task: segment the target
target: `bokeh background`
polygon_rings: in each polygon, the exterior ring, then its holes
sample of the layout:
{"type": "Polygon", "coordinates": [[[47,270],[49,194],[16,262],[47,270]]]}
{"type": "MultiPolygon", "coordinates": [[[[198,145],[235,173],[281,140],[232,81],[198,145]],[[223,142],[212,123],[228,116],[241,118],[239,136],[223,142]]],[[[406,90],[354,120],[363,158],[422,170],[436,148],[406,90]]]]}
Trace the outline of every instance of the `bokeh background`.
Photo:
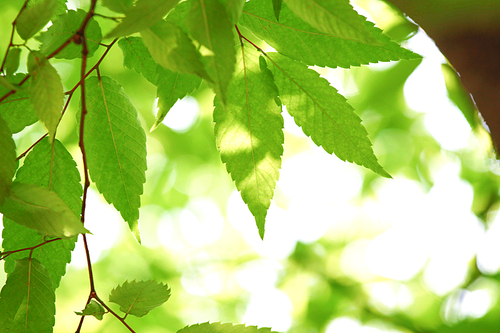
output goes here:
{"type": "MultiPolygon", "coordinates": [[[[242,323],[272,328],[277,331],[313,333],[446,332],[500,332],[500,231],[499,200],[500,170],[489,135],[469,96],[463,89],[455,72],[424,31],[383,2],[376,0],[353,1],[358,11],[373,21],[395,40],[425,57],[421,60],[385,63],[349,69],[316,69],[353,104],[367,129],[380,163],[394,178],[386,179],[360,167],[342,162],[314,145],[285,113],[285,150],[280,178],[267,219],[265,241],[260,240],[254,221],[222,164],[215,146],[212,117],[212,93],[206,87],[178,102],[160,127],[148,135],[148,168],[140,221],[142,245],[138,244],[117,212],[105,202],[95,189],[90,190],[86,227],[92,231],[89,241],[98,293],[105,301],[111,289],[125,281],[154,279],[167,283],[172,289],[172,299],[143,318],[128,317],[128,321],[139,333],[174,332],[186,325],[205,321],[242,323]]],[[[55,332],[75,331],[79,318],[73,312],[83,309],[88,293],[88,280],[82,243],[78,243],[66,275],[57,291],[57,314],[55,332]]],[[[151,128],[156,114],[155,88],[138,74],[121,66],[123,59],[120,48],[114,47],[102,65],[101,72],[120,82],[138,110],[145,130],[151,128]]],[[[75,160],[80,164],[75,121],[79,100],[75,98],[58,131],[58,137],[74,155],[75,160]]],[[[23,1],[0,0],[0,54],[4,54],[13,19],[23,1]]],[[[102,321],[86,318],[83,332],[126,332],[125,328],[109,314],[102,321]]],[[[68,90],[78,81],[79,63],[52,59],[68,90]]],[[[44,133],[42,125],[36,124],[15,136],[18,149],[21,153],[44,133]]],[[[86,6],[89,2],[68,1],[70,8],[86,6]]],[[[105,32],[111,23],[97,18],[105,32]]],[[[89,61],[98,59],[102,50],[89,61]]],[[[101,7],[102,14],[112,14],[101,7]]]]}

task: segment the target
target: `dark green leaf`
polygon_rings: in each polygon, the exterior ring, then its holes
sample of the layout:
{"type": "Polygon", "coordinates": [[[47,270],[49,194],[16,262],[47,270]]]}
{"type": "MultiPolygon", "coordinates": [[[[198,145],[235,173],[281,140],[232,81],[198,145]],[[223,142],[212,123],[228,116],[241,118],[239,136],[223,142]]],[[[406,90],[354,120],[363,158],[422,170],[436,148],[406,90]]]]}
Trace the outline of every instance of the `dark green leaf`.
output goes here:
{"type": "Polygon", "coordinates": [[[133,226],[139,218],[140,196],[143,192],[143,185],[145,181],[146,161],[146,135],[139,122],[136,110],[121,86],[109,77],[103,76],[101,83],[97,77],[91,77],[86,80],[87,98],[87,109],[88,113],[86,117],[84,136],[86,147],[88,165],[91,178],[96,184],[98,189],[104,196],[108,203],[112,203],[129,225],[133,226]]]}
{"type": "Polygon", "coordinates": [[[275,102],[278,92],[273,80],[272,74],[266,67],[259,64],[259,53],[252,47],[242,47],[237,62],[238,66],[230,86],[226,108],[216,99],[214,112],[215,132],[217,139],[217,147],[221,153],[221,158],[241,194],[243,199],[255,217],[261,239],[264,235],[265,220],[279,175],[284,138],[283,130],[283,120],[280,107],[275,102]]]}
{"type": "Polygon", "coordinates": [[[224,6],[231,19],[232,24],[237,24],[241,15],[245,2],[245,0],[220,0],[220,1],[224,6]]]}
{"type": "Polygon", "coordinates": [[[158,67],[158,75],[156,84],[158,88],[157,90],[158,104],[159,110],[154,124],[151,129],[151,132],[158,127],[169,111],[178,100],[183,98],[187,95],[192,93],[199,88],[202,81],[198,76],[176,73],[172,72],[161,67],[158,67]]]}
{"type": "Polygon", "coordinates": [[[134,7],[130,7],[125,13],[125,18],[110,32],[105,36],[108,38],[127,36],[131,34],[148,28],[160,21],[180,0],[138,0],[134,7]]]}
{"type": "Polygon", "coordinates": [[[330,86],[327,80],[320,77],[316,71],[309,69],[306,65],[275,53],[267,54],[272,60],[273,65],[272,69],[276,83],[280,90],[280,97],[288,112],[293,116],[296,123],[303,129],[304,133],[312,138],[313,142],[322,147],[329,153],[333,153],[342,160],[352,162],[364,166],[385,177],[391,177],[378,163],[373,151],[365,129],[361,124],[361,120],[355,113],[353,109],[342,95],[338,94],[336,89],[330,86]]]}
{"type": "Polygon", "coordinates": [[[275,15],[277,21],[279,21],[279,18],[281,10],[283,0],[272,0],[273,6],[274,15],[275,15]]]}
{"type": "Polygon", "coordinates": [[[31,103],[39,119],[43,122],[49,133],[49,137],[53,140],[61,115],[62,108],[64,100],[64,93],[62,84],[59,75],[55,69],[41,53],[37,52],[31,52],[28,61],[28,68],[31,75],[30,86],[28,91],[31,103]]]}
{"type": "Polygon", "coordinates": [[[185,23],[192,37],[205,47],[212,51],[213,55],[207,57],[209,74],[214,82],[213,86],[215,91],[219,96],[223,104],[226,103],[228,87],[234,71],[235,57],[235,46],[233,36],[233,25],[223,5],[217,0],[193,0],[189,12],[185,19],[185,23]]]}
{"type": "Polygon", "coordinates": [[[206,323],[196,324],[183,328],[176,333],[270,333],[275,332],[268,328],[258,328],[255,326],[236,325],[229,323],[221,324],[223,323],[210,323],[206,323]]]}
{"type": "MultiPolygon", "coordinates": [[[[8,124],[13,133],[17,133],[21,131],[26,127],[38,121],[38,119],[30,102],[27,90],[22,89],[10,96],[0,103],[0,114],[8,124]]],[[[18,73],[13,76],[9,77],[9,82],[13,84],[20,83],[27,75],[18,73]]],[[[11,90],[0,85],[0,96],[3,96],[11,90]]]]}
{"type": "Polygon", "coordinates": [[[159,283],[153,280],[148,281],[138,281],[126,282],[121,286],[119,286],[112,290],[109,297],[109,301],[118,304],[122,312],[139,317],[141,317],[145,315],[153,309],[161,305],[169,299],[170,295],[170,290],[166,284],[159,283]]]}
{"type": "Polygon", "coordinates": [[[141,38],[137,37],[128,37],[119,40],[118,44],[122,51],[124,56],[124,64],[127,68],[134,69],[138,73],[143,75],[143,77],[153,84],[156,84],[157,73],[156,70],[157,65],[151,56],[148,50],[144,44],[141,38]]]}
{"type": "Polygon", "coordinates": [[[40,187],[36,185],[14,182],[9,195],[6,199],[1,211],[5,217],[27,227],[35,230],[50,237],[70,238],[82,233],[89,232],[83,226],[78,218],[67,205],[55,192],[51,191],[44,187],[40,187]]]}
{"type": "Polygon", "coordinates": [[[211,80],[207,73],[201,60],[201,55],[196,49],[191,40],[182,30],[182,29],[173,23],[164,21],[160,21],[159,23],[140,32],[144,43],[148,49],[153,59],[159,64],[165,68],[180,73],[197,75],[211,82],[211,80]]]}
{"type": "MultiPolygon", "coordinates": [[[[71,37],[75,34],[80,27],[87,13],[83,10],[79,9],[76,11],[70,10],[59,17],[49,29],[41,34],[37,39],[42,43],[40,51],[46,56],[50,55],[55,51],[71,37]]],[[[85,30],[85,35],[87,43],[88,52],[88,56],[91,57],[99,47],[99,43],[102,38],[102,33],[99,24],[92,17],[89,21],[85,30]]],[[[68,59],[81,58],[82,46],[74,43],[69,43],[62,51],[55,55],[55,58],[62,59],[68,59]]]]}
{"type": "Polygon", "coordinates": [[[364,64],[403,59],[412,59],[421,57],[395,44],[369,21],[365,23],[368,30],[378,40],[378,44],[363,43],[343,38],[339,38],[327,33],[323,33],[315,29],[292,13],[287,7],[283,6],[280,16],[280,23],[275,21],[273,12],[268,4],[268,0],[253,0],[246,3],[240,23],[249,29],[257,36],[265,41],[280,53],[310,65],[347,68],[364,64]]]}
{"type": "Polygon", "coordinates": [[[14,175],[16,168],[16,148],[10,129],[4,119],[0,115],[0,206],[2,206],[4,201],[5,197],[8,196],[9,190],[12,184],[12,179],[14,175]]]}
{"type": "Polygon", "coordinates": [[[55,14],[59,6],[56,0],[44,0],[33,5],[25,9],[19,16],[16,21],[16,28],[19,36],[25,40],[27,40],[36,34],[40,30],[47,25],[47,24],[55,14]]]}
{"type": "Polygon", "coordinates": [[[44,333],[51,332],[55,322],[55,295],[49,274],[43,265],[36,259],[30,259],[26,258],[16,261],[16,266],[13,272],[7,276],[7,280],[0,294],[0,333],[24,332],[37,333],[44,333]]]}
{"type": "Polygon", "coordinates": [[[108,8],[113,11],[120,13],[124,13],[131,7],[132,7],[134,0],[102,0],[102,5],[108,8]]]}
{"type": "Polygon", "coordinates": [[[90,301],[82,312],[74,312],[78,315],[84,316],[85,315],[90,315],[94,316],[97,320],[102,320],[105,313],[105,310],[103,306],[99,303],[93,299],[90,300],[90,301]]]}
{"type": "Polygon", "coordinates": [[[18,70],[20,62],[21,49],[17,47],[9,49],[5,63],[4,70],[5,68],[6,73],[8,76],[12,75],[18,70]]]}
{"type": "MultiPolygon", "coordinates": [[[[76,164],[71,155],[58,140],[54,140],[54,152],[47,138],[39,142],[26,157],[23,165],[16,174],[16,181],[46,187],[51,186],[51,190],[58,194],[76,216],[80,214],[82,202],[81,198],[83,190],[80,181],[80,175],[76,164]]],[[[71,260],[71,252],[75,246],[76,237],[49,243],[34,250],[33,254],[47,269],[51,277],[54,288],[58,288],[61,277],[65,274],[66,266],[71,260]]],[[[3,241],[2,246],[5,251],[10,251],[33,246],[39,244],[44,241],[44,236],[31,229],[4,218],[3,241]]],[[[18,252],[11,255],[5,259],[5,270],[8,274],[13,271],[16,259],[27,257],[29,252],[18,252]]]]}

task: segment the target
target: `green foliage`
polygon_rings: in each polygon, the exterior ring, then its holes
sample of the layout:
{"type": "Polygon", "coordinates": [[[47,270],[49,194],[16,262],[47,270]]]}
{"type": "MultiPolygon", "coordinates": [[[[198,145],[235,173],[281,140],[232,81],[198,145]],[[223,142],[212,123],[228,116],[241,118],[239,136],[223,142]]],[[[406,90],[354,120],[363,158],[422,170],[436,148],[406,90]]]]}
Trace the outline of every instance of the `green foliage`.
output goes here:
{"type": "Polygon", "coordinates": [[[9,189],[12,184],[12,179],[16,170],[16,161],[15,144],[12,138],[12,134],[8,126],[8,125],[2,117],[0,117],[0,208],[3,204],[5,199],[9,194],[9,189]]]}
{"type": "Polygon", "coordinates": [[[91,299],[84,309],[80,312],[75,311],[76,314],[79,315],[83,316],[90,315],[94,316],[96,319],[101,320],[103,319],[105,312],[105,310],[103,306],[99,303],[93,299],[91,299]]]}
{"type": "Polygon", "coordinates": [[[258,328],[255,326],[235,325],[227,323],[226,324],[218,323],[202,323],[185,327],[177,332],[180,333],[227,333],[270,333],[272,332],[270,328],[258,328]]]}
{"type": "Polygon", "coordinates": [[[126,281],[123,285],[119,286],[112,290],[109,296],[109,301],[117,304],[120,306],[120,310],[126,315],[130,314],[138,317],[142,317],[148,313],[153,309],[165,303],[170,298],[170,290],[166,284],[159,283],[155,281],[134,281],[130,282],[126,281]]]}
{"type": "MultiPolygon", "coordinates": [[[[28,89],[18,89],[15,94],[9,96],[0,103],[0,114],[8,124],[12,133],[17,133],[21,131],[26,127],[33,124],[39,120],[30,101],[29,96],[28,89]]],[[[10,83],[11,84],[16,85],[22,82],[26,79],[26,74],[18,73],[8,78],[10,83]]],[[[0,85],[0,94],[4,96],[9,93],[10,89],[0,85]]]]}
{"type": "Polygon", "coordinates": [[[7,76],[12,75],[18,70],[20,62],[21,50],[20,48],[12,48],[8,53],[6,57],[5,65],[5,69],[7,76]]]}
{"type": "Polygon", "coordinates": [[[55,14],[58,7],[58,3],[54,0],[43,0],[26,9],[21,13],[17,19],[16,26],[19,36],[25,40],[27,40],[31,38],[47,24],[55,14]]]}

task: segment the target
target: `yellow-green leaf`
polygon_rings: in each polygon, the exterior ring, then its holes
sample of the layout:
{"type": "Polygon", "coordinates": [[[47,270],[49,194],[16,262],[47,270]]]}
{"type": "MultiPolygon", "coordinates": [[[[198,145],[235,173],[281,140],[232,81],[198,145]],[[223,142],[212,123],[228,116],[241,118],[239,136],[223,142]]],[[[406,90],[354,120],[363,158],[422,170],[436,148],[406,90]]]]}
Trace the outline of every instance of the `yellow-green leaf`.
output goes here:
{"type": "Polygon", "coordinates": [[[30,7],[26,8],[19,16],[16,22],[16,28],[19,36],[25,40],[27,40],[36,34],[40,30],[47,25],[47,24],[56,12],[60,5],[54,0],[45,0],[40,2],[39,2],[30,7]]]}

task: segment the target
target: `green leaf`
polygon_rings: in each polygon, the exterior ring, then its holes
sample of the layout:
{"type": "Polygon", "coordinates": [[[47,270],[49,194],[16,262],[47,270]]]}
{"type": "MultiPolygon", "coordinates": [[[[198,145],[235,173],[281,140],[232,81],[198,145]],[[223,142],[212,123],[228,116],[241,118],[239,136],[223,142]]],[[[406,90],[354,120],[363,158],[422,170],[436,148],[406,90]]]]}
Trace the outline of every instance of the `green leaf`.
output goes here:
{"type": "Polygon", "coordinates": [[[2,206],[6,197],[8,196],[9,190],[12,185],[12,179],[14,175],[16,168],[16,147],[10,129],[4,119],[0,115],[0,206],[2,206]]]}
{"type": "Polygon", "coordinates": [[[59,6],[59,4],[54,0],[46,0],[39,2],[30,7],[26,8],[19,16],[16,21],[16,28],[19,36],[25,40],[29,39],[33,36],[40,30],[47,25],[47,24],[55,14],[59,6]]]}
{"type": "Polygon", "coordinates": [[[398,44],[394,43],[370,22],[365,23],[368,30],[378,40],[377,44],[364,43],[337,37],[327,33],[323,33],[315,29],[292,13],[287,7],[283,6],[280,16],[280,23],[276,22],[273,12],[266,0],[253,0],[246,3],[240,23],[249,29],[257,36],[263,39],[271,46],[280,53],[310,65],[326,66],[331,68],[340,67],[347,68],[364,64],[403,59],[412,59],[421,57],[412,52],[402,48],[398,44]]]}
{"type": "Polygon", "coordinates": [[[124,13],[131,7],[132,7],[134,0],[102,0],[101,2],[103,6],[107,7],[108,8],[113,11],[120,13],[124,13]]]}
{"type": "Polygon", "coordinates": [[[275,15],[277,21],[279,22],[279,18],[281,10],[283,0],[272,0],[273,6],[274,15],[275,15]]]}
{"type": "Polygon", "coordinates": [[[183,32],[182,29],[173,23],[164,21],[160,21],[159,23],[140,32],[144,43],[148,49],[151,56],[157,63],[167,69],[180,73],[197,75],[209,81],[212,81],[206,72],[203,64],[201,60],[201,55],[196,49],[188,35],[183,32]]]}
{"type": "Polygon", "coordinates": [[[329,34],[334,37],[376,45],[385,45],[375,37],[365,24],[367,20],[355,11],[348,0],[286,0],[286,4],[291,11],[314,28],[321,32],[329,34]]]}
{"type": "Polygon", "coordinates": [[[244,0],[220,0],[220,1],[224,6],[231,19],[232,24],[237,24],[241,15],[244,5],[246,1],[244,0]]]}
{"type": "Polygon", "coordinates": [[[157,83],[156,81],[157,88],[158,106],[159,110],[154,124],[151,129],[151,132],[158,127],[175,103],[179,100],[192,93],[200,87],[202,80],[198,76],[176,73],[172,72],[159,66],[158,71],[157,83]]]}
{"type": "Polygon", "coordinates": [[[230,86],[226,108],[216,99],[214,112],[215,132],[217,139],[217,147],[221,153],[221,158],[242,196],[255,218],[262,239],[264,235],[265,220],[279,174],[284,139],[281,109],[275,102],[278,92],[273,80],[272,73],[263,65],[259,65],[259,53],[252,47],[242,47],[237,62],[238,66],[233,81],[230,86]]]}
{"type": "Polygon", "coordinates": [[[138,0],[134,7],[130,7],[125,13],[125,18],[110,32],[106,36],[106,38],[111,38],[125,36],[148,28],[160,21],[180,0],[138,0]]]}
{"type": "Polygon", "coordinates": [[[13,272],[8,275],[6,282],[0,293],[0,333],[24,332],[41,333],[51,332],[55,322],[55,295],[49,274],[43,265],[36,259],[30,259],[27,258],[16,261],[16,266],[13,272]]]}
{"type": "MultiPolygon", "coordinates": [[[[52,191],[58,194],[76,216],[80,216],[83,189],[80,183],[80,175],[76,164],[71,155],[59,141],[54,140],[54,151],[47,137],[37,144],[26,157],[23,165],[16,174],[16,181],[48,188],[50,183],[52,191]]],[[[76,238],[71,238],[49,243],[34,250],[33,254],[47,269],[51,277],[54,288],[59,286],[60,280],[66,271],[66,266],[71,260],[71,252],[75,246],[76,238]]],[[[10,251],[37,245],[45,241],[44,236],[35,231],[4,217],[3,240],[2,246],[5,251],[10,251]]],[[[19,252],[12,254],[5,259],[5,270],[8,274],[13,271],[16,259],[26,258],[29,252],[19,252]]]]}
{"type": "Polygon", "coordinates": [[[89,232],[83,226],[76,215],[60,197],[55,192],[51,191],[44,187],[40,187],[36,185],[14,182],[11,188],[10,194],[6,199],[1,211],[5,217],[27,227],[37,231],[50,237],[70,238],[79,234],[89,232]]]}
{"type": "Polygon", "coordinates": [[[155,84],[157,79],[157,74],[156,69],[157,65],[151,56],[148,50],[144,44],[141,38],[137,37],[127,37],[119,40],[118,44],[121,49],[123,53],[124,59],[124,66],[134,70],[138,73],[143,75],[143,77],[153,84],[155,84]]]}
{"type": "MultiPolygon", "coordinates": [[[[11,95],[0,103],[0,114],[8,124],[13,133],[17,133],[21,131],[26,127],[38,121],[38,118],[29,99],[29,95],[27,89],[18,89],[16,93],[11,95]]],[[[12,84],[19,84],[27,75],[19,73],[9,77],[9,82],[12,84]]],[[[0,96],[3,96],[8,93],[11,89],[5,87],[0,84],[0,96]]]]}
{"type": "Polygon", "coordinates": [[[178,331],[177,333],[270,333],[275,332],[268,328],[258,328],[255,326],[236,325],[229,323],[221,324],[223,323],[213,323],[205,322],[207,323],[196,324],[186,327],[178,331]]]}
{"type": "MultiPolygon", "coordinates": [[[[67,41],[70,37],[74,35],[80,27],[87,14],[84,10],[78,9],[77,11],[71,10],[58,17],[47,31],[42,33],[37,39],[41,42],[41,46],[40,51],[43,55],[47,56],[51,54],[67,41]]],[[[88,56],[91,57],[99,47],[99,44],[102,38],[102,33],[99,25],[95,19],[91,18],[88,23],[85,30],[85,35],[87,43],[88,52],[88,56]]],[[[82,46],[72,42],[63,49],[62,51],[55,55],[55,58],[62,59],[70,59],[81,58],[82,46]]]]}
{"type": "Polygon", "coordinates": [[[185,19],[185,24],[192,37],[211,51],[213,55],[207,57],[208,67],[209,73],[214,82],[213,87],[223,103],[227,101],[228,87],[232,77],[236,60],[235,55],[235,46],[233,36],[233,25],[223,5],[217,0],[193,0],[189,11],[185,19]]]}
{"type": "Polygon", "coordinates": [[[170,298],[170,290],[166,284],[159,283],[153,280],[148,281],[138,281],[126,282],[121,286],[119,286],[112,290],[109,296],[109,301],[118,304],[122,312],[139,317],[141,317],[145,315],[153,309],[165,303],[170,298]]]}
{"type": "Polygon", "coordinates": [[[342,160],[352,162],[364,166],[385,177],[391,177],[378,163],[373,151],[365,129],[361,124],[361,120],[355,113],[353,109],[342,95],[338,94],[336,89],[330,86],[327,80],[320,77],[316,71],[309,69],[306,65],[275,53],[267,54],[272,60],[275,81],[280,90],[280,97],[287,110],[294,118],[296,124],[300,126],[306,135],[310,136],[315,144],[323,147],[329,154],[333,153],[342,160]]]}
{"type": "Polygon", "coordinates": [[[93,299],[90,300],[90,301],[82,312],[74,312],[78,315],[84,316],[86,315],[90,315],[94,316],[97,320],[102,320],[105,313],[105,310],[103,306],[99,303],[93,299]]]}
{"type": "Polygon", "coordinates": [[[139,218],[140,196],[143,192],[143,185],[145,181],[146,161],[146,135],[140,124],[136,110],[121,86],[109,77],[103,76],[101,81],[96,77],[90,77],[85,81],[87,92],[87,114],[85,122],[84,139],[86,147],[88,165],[91,178],[96,184],[99,191],[109,203],[113,204],[131,228],[139,218]]]}
{"type": "Polygon", "coordinates": [[[18,70],[20,62],[21,49],[17,47],[9,49],[7,56],[4,68],[8,76],[12,75],[18,70]]]}
{"type": "Polygon", "coordinates": [[[28,59],[28,67],[31,77],[29,89],[28,91],[31,103],[39,119],[43,122],[49,133],[49,137],[53,140],[61,115],[62,108],[64,100],[64,92],[60,77],[56,70],[48,61],[45,57],[38,52],[31,52],[28,59]]]}

